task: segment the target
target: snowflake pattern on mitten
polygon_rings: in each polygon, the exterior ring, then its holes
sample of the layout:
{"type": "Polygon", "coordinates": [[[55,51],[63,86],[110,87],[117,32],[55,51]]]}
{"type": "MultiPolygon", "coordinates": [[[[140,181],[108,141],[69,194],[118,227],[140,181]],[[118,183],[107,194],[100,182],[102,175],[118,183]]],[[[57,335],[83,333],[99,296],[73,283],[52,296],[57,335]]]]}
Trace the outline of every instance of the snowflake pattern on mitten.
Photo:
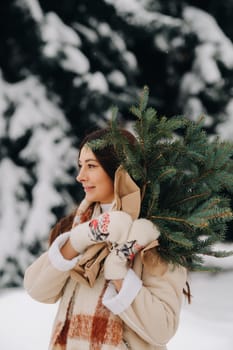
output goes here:
{"type": "Polygon", "coordinates": [[[109,213],[104,213],[104,214],[97,218],[91,220],[89,224],[90,232],[89,231],[89,236],[93,241],[97,242],[106,241],[109,235],[109,231],[108,229],[110,222],[110,218],[109,213]]]}

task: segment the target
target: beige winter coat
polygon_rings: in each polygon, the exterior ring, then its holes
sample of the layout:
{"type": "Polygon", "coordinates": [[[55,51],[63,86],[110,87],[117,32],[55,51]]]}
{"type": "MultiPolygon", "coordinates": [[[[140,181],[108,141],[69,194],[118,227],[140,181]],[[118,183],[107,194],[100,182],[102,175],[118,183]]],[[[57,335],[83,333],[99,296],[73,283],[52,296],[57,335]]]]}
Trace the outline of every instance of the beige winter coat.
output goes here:
{"type": "MultiPolygon", "coordinates": [[[[155,267],[151,268],[142,264],[141,256],[138,254],[135,259],[134,263],[133,270],[142,282],[142,286],[132,303],[122,312],[118,315],[123,322],[123,333],[124,345],[115,349],[148,350],[166,350],[166,345],[176,332],[179,322],[179,318],[183,297],[183,291],[187,278],[187,273],[185,268],[181,267],[175,267],[162,261],[158,255],[154,255],[154,259],[158,259],[155,267]]],[[[59,323],[64,324],[68,307],[72,294],[75,292],[74,304],[79,302],[79,307],[87,302],[88,297],[98,289],[104,288],[105,281],[102,273],[98,278],[93,288],[83,284],[79,284],[70,278],[69,271],[60,271],[53,266],[49,258],[48,252],[44,252],[26,271],[24,281],[25,288],[32,298],[43,303],[54,303],[61,298],[60,304],[56,318],[55,324],[59,323]]],[[[76,348],[71,346],[67,346],[67,350],[84,350],[81,348],[76,348]]],[[[137,202],[135,207],[133,204],[130,209],[139,207],[137,202]]],[[[127,193],[120,197],[127,197],[127,193]]],[[[127,206],[130,204],[126,198],[126,200],[127,206]]],[[[138,196],[134,190],[133,188],[134,195],[138,196]]],[[[128,199],[132,200],[131,194],[128,199]]],[[[126,192],[130,192],[129,187],[126,192]]]]}
{"type": "MultiPolygon", "coordinates": [[[[129,349],[138,350],[164,350],[168,342],[174,335],[178,327],[180,311],[182,303],[182,289],[184,288],[186,280],[186,271],[183,267],[177,268],[160,263],[152,275],[142,268],[140,257],[135,258],[134,271],[142,280],[143,286],[130,307],[119,315],[124,322],[124,338],[129,344],[129,349]]],[[[79,285],[75,286],[75,282],[69,278],[69,272],[61,272],[57,270],[51,265],[46,252],[32,265],[27,269],[25,276],[25,287],[31,297],[38,301],[45,303],[55,303],[61,296],[62,298],[57,318],[62,320],[65,316],[68,306],[67,304],[75,287],[78,291],[76,300],[80,303],[83,301],[78,298],[78,293],[84,297],[90,287],[83,285],[79,285]],[[65,291],[63,289],[66,284],[65,291]]]]}

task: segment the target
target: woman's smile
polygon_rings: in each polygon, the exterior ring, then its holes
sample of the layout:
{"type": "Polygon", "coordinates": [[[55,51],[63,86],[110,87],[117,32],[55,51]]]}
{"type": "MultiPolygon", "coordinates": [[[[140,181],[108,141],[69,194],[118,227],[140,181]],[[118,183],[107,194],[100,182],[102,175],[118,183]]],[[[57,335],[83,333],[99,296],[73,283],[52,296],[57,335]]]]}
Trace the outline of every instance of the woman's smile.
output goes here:
{"type": "Polygon", "coordinates": [[[83,186],[85,192],[88,192],[96,188],[94,187],[96,186],[83,186]]]}

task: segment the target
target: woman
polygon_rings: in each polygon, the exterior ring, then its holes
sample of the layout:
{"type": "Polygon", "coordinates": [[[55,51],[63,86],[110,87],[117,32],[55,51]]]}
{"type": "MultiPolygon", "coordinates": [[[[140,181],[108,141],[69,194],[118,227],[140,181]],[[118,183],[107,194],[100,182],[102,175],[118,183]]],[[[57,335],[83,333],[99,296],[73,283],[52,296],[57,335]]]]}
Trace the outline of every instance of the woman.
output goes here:
{"type": "MultiPolygon", "coordinates": [[[[185,268],[178,266],[172,266],[161,260],[155,248],[158,244],[159,230],[149,221],[142,218],[138,219],[140,208],[140,189],[120,164],[113,147],[109,146],[94,151],[89,147],[88,142],[101,138],[108,130],[99,130],[87,136],[80,146],[79,161],[80,170],[76,180],[83,185],[85,196],[76,212],[60,221],[50,233],[50,248],[25,271],[24,286],[33,299],[46,303],[54,303],[60,298],[60,303],[53,330],[49,350],[121,349],[146,350],[166,349],[166,344],[174,335],[178,326],[183,291],[187,276],[185,268]]],[[[132,143],[136,142],[132,134],[126,131],[121,132],[132,143]]]]}

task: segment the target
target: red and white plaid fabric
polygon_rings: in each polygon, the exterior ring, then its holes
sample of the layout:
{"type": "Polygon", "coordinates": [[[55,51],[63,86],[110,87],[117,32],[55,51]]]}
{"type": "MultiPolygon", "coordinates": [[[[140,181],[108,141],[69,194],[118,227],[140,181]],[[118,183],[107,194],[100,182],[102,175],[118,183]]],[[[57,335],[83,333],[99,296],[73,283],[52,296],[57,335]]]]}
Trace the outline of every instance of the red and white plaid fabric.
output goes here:
{"type": "MultiPolygon", "coordinates": [[[[107,309],[102,303],[102,298],[107,286],[102,274],[96,281],[93,288],[82,284],[74,284],[74,281],[68,282],[64,291],[63,300],[66,300],[66,292],[69,296],[69,300],[63,301],[62,307],[67,306],[65,320],[59,320],[59,311],[55,324],[49,350],[102,350],[125,349],[123,341],[123,329],[122,320],[107,309]],[[73,291],[69,290],[71,287],[73,291]]],[[[93,208],[90,207],[85,210],[78,210],[74,220],[73,227],[80,223],[90,220],[93,214],[93,208]]],[[[64,314],[64,309],[62,313],[64,314]]]]}

